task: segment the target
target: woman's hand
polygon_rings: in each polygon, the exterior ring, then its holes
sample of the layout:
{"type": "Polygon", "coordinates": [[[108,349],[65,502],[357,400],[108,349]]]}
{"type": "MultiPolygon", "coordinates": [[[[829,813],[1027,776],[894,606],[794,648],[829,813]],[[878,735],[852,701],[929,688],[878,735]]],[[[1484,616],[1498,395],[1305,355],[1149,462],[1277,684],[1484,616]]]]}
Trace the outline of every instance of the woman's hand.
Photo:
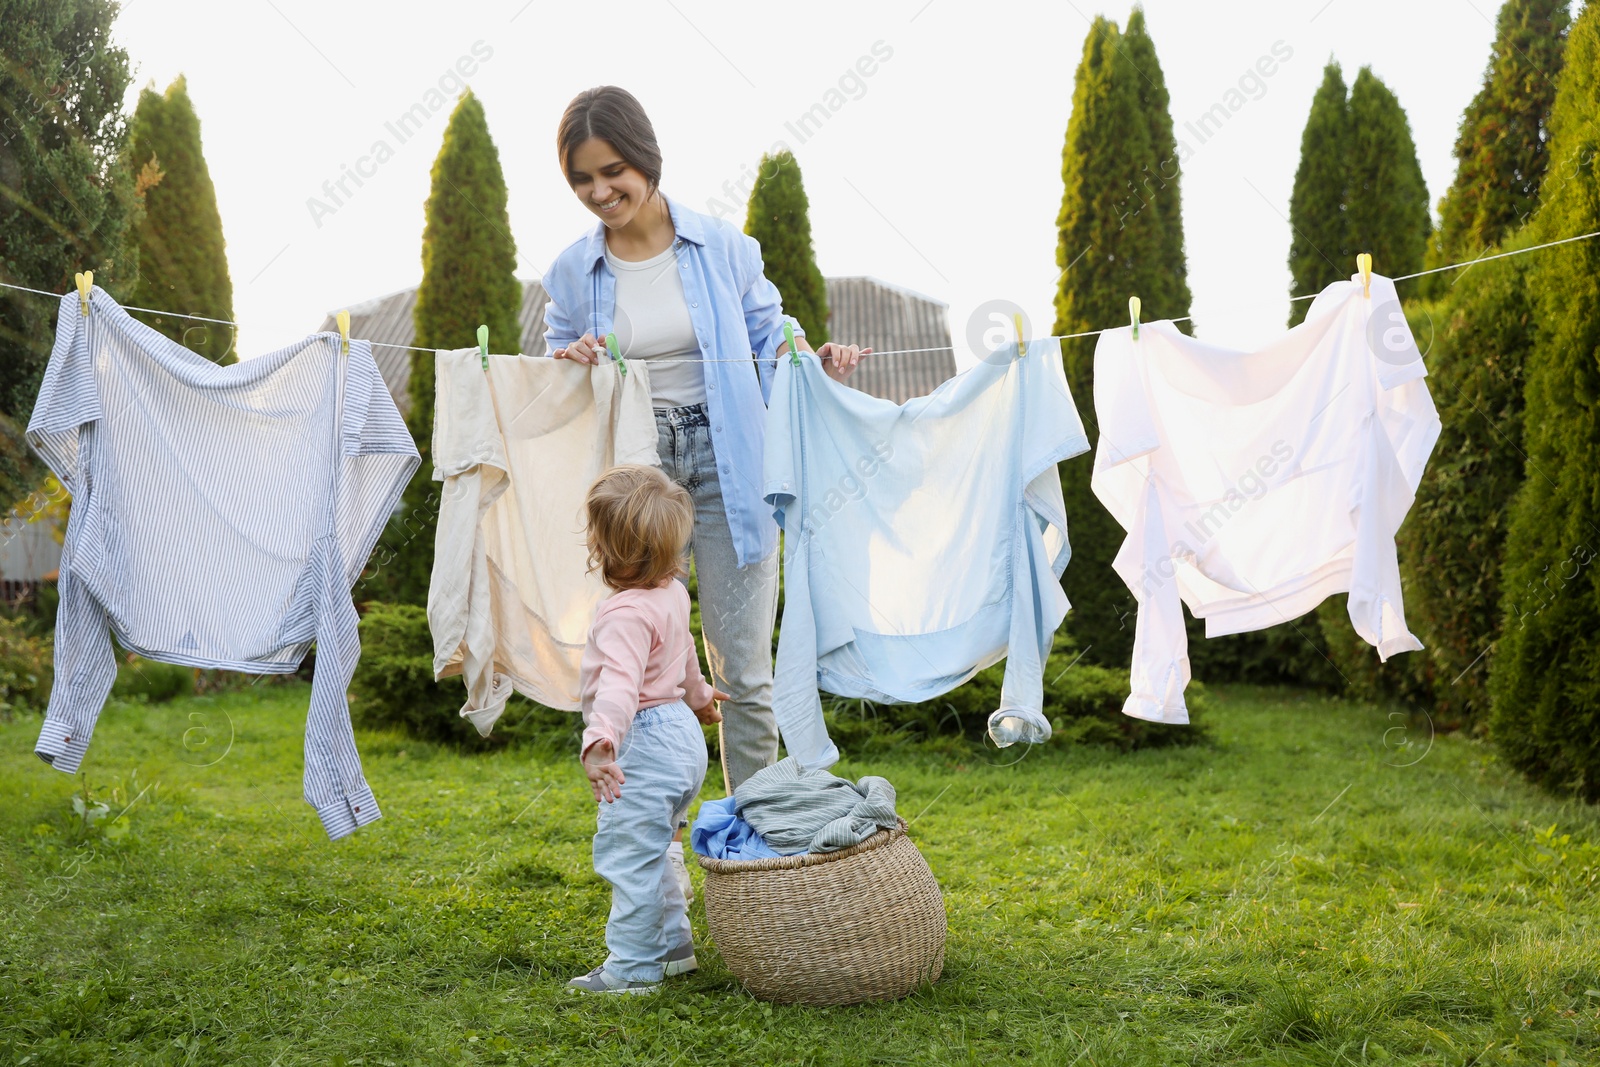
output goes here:
{"type": "Polygon", "coordinates": [[[874,351],[869,347],[863,349],[855,345],[842,345],[831,342],[824,343],[817,353],[825,371],[834,380],[842,382],[856,369],[861,357],[874,351]]]}
{"type": "Polygon", "coordinates": [[[729,695],[713,688],[712,697],[703,707],[691,709],[700,723],[705,724],[716,724],[723,720],[717,705],[718,701],[731,699],[729,695]]]}
{"type": "Polygon", "coordinates": [[[583,755],[582,761],[597,802],[611,803],[620,798],[620,787],[626,780],[615,759],[614,748],[609,740],[601,740],[592,745],[583,755]]]}
{"type": "Polygon", "coordinates": [[[596,365],[600,362],[601,354],[606,352],[604,343],[589,332],[569,346],[557,349],[552,352],[552,359],[567,359],[586,364],[596,365]]]}

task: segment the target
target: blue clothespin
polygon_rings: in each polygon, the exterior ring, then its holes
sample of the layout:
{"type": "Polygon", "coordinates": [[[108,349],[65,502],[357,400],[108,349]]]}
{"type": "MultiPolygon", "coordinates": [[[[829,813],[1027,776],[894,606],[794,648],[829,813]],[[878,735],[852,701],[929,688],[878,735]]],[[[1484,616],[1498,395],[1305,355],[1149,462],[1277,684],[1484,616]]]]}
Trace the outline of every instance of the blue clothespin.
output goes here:
{"type": "Polygon", "coordinates": [[[614,333],[606,333],[605,338],[606,348],[619,372],[620,377],[626,378],[627,367],[620,354],[618,343],[614,333]]]}
{"type": "Polygon", "coordinates": [[[484,371],[488,370],[488,327],[485,325],[480,325],[477,329],[477,338],[480,351],[481,364],[484,371]]]}
{"type": "Polygon", "coordinates": [[[788,346],[788,352],[793,366],[799,367],[801,362],[799,357],[792,325],[789,321],[785,321],[783,329],[786,342],[788,346]]]}

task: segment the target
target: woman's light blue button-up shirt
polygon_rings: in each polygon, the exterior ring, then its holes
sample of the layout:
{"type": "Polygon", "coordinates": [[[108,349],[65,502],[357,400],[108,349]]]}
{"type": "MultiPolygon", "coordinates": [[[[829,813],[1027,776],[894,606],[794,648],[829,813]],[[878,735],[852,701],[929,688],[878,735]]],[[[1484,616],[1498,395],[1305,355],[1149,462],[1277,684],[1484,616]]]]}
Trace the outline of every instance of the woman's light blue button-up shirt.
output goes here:
{"type": "MultiPolygon", "coordinates": [[[[779,291],[765,276],[759,243],[725,221],[707,216],[667,199],[675,231],[675,249],[688,310],[704,363],[706,402],[724,507],[740,567],[765,559],[777,546],[777,526],[762,494],[765,419],[775,370],[775,349],[782,343],[784,321],[792,323],[797,337],[804,334],[797,321],[783,314],[779,291]]],[[[561,251],[542,280],[550,299],[545,310],[547,355],[578,340],[586,331],[600,338],[614,329],[616,277],[605,258],[604,223],[598,223],[592,232],[561,251]]]]}

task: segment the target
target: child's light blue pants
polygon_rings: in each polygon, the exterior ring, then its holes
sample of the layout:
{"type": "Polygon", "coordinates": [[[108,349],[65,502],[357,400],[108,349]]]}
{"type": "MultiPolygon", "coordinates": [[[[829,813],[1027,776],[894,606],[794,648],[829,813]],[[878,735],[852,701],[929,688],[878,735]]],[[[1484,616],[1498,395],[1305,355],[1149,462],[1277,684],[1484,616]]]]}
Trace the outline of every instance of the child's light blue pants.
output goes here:
{"type": "Polygon", "coordinates": [[[620,798],[611,803],[600,802],[593,848],[594,869],[613,886],[612,905],[605,933],[609,954],[604,967],[613,977],[622,981],[660,981],[668,951],[693,942],[683,890],[666,859],[667,849],[691,802],[699,793],[707,767],[707,748],[700,724],[682,700],[640,710],[623,741],[618,762],[624,777],[620,798]]]}

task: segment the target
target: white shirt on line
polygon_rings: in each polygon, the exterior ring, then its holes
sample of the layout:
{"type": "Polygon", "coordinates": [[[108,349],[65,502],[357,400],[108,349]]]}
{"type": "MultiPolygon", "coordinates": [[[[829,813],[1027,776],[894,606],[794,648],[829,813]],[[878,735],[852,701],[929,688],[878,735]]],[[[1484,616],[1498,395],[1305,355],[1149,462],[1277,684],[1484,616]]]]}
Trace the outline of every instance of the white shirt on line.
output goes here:
{"type": "Polygon", "coordinates": [[[1257,630],[1298,618],[1330,595],[1348,591],[1348,614],[1355,631],[1384,658],[1423,647],[1407,628],[1394,540],[1441,429],[1424,378],[1426,370],[1390,279],[1373,274],[1368,298],[1359,277],[1330,284],[1314,301],[1304,322],[1254,351],[1235,351],[1189,338],[1165,320],[1144,324],[1136,342],[1129,326],[1101,334],[1094,357],[1094,397],[1099,426],[1091,488],[1128,533],[1113,564],[1139,603],[1127,714],[1156,722],[1188,722],[1183,693],[1190,676],[1183,605],[1206,622],[1207,637],[1257,630]]]}

